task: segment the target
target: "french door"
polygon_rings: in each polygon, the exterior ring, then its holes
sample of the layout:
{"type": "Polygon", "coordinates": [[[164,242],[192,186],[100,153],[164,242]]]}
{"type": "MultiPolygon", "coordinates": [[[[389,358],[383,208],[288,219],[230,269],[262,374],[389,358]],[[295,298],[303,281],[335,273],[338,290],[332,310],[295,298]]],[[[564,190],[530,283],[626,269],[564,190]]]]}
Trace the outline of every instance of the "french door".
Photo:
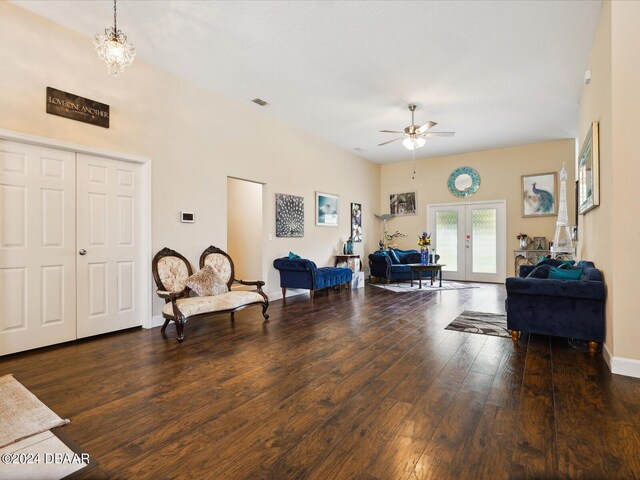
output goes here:
{"type": "Polygon", "coordinates": [[[427,230],[432,234],[432,247],[440,257],[439,262],[446,265],[443,269],[443,278],[455,280],[500,283],[504,282],[506,274],[506,211],[504,202],[482,202],[462,204],[428,205],[427,230]]]}

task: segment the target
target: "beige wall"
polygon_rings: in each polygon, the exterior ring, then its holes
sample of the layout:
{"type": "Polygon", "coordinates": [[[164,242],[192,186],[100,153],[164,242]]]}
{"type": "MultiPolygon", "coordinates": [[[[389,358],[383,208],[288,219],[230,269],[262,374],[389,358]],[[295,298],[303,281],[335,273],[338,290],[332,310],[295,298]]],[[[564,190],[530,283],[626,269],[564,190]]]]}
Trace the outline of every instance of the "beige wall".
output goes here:
{"type": "Polygon", "coordinates": [[[599,121],[600,165],[600,206],[579,217],[579,240],[578,251],[580,258],[593,261],[603,273],[608,289],[608,299],[606,305],[606,343],[609,350],[613,351],[614,338],[613,333],[613,297],[615,293],[612,288],[613,280],[612,272],[613,264],[611,243],[613,223],[613,206],[611,199],[613,195],[612,130],[611,89],[611,4],[605,1],[591,53],[589,67],[592,73],[592,80],[583,89],[580,105],[580,147],[581,147],[593,121],[599,121]]]}
{"type": "Polygon", "coordinates": [[[637,193],[637,175],[639,151],[637,139],[637,116],[640,109],[640,64],[638,57],[640,42],[637,26],[640,21],[640,2],[604,2],[597,34],[591,53],[590,64],[592,79],[590,85],[584,87],[581,103],[580,116],[581,137],[585,136],[591,121],[600,120],[600,181],[601,191],[600,206],[581,217],[581,229],[583,233],[583,257],[594,260],[604,272],[608,290],[606,317],[607,331],[606,347],[610,356],[624,361],[625,368],[635,369],[635,376],[640,375],[636,367],[630,367],[625,359],[640,360],[640,298],[637,294],[637,253],[634,247],[640,239],[640,198],[637,193]]]}
{"type": "MultiPolygon", "coordinates": [[[[395,217],[387,223],[390,231],[398,230],[407,235],[396,242],[400,248],[416,248],[416,236],[426,228],[426,204],[449,203],[494,200],[507,200],[507,277],[514,274],[513,250],[518,248],[517,233],[522,232],[532,236],[543,236],[552,241],[557,217],[522,218],[522,205],[521,175],[560,171],[564,161],[571,172],[575,156],[575,140],[569,139],[557,141],[443,157],[423,159],[416,162],[416,173],[415,180],[410,179],[413,167],[412,162],[383,165],[381,171],[381,186],[380,207],[382,212],[389,213],[389,194],[411,191],[417,191],[417,216],[395,217]],[[476,194],[466,199],[459,199],[450,194],[447,187],[448,176],[460,166],[468,166],[477,170],[481,178],[480,188],[476,194]]],[[[573,175],[570,174],[567,196],[570,222],[574,217],[574,190],[573,175]]],[[[382,229],[379,225],[378,230],[379,237],[382,229]]]]}
{"type": "Polygon", "coordinates": [[[261,246],[263,229],[263,184],[232,178],[227,178],[227,251],[234,261],[235,275],[238,279],[253,280],[262,279],[262,250],[261,246]]]}
{"type": "MultiPolygon", "coordinates": [[[[373,212],[379,201],[379,166],[292,128],[265,115],[249,101],[257,92],[247,92],[247,106],[234,103],[169,74],[138,59],[122,78],[114,79],[107,74],[105,65],[98,59],[90,39],[9,3],[0,1],[0,63],[3,67],[0,77],[0,128],[152,158],[153,251],[168,246],[180,251],[195,265],[202,250],[210,244],[227,248],[227,176],[236,177],[264,183],[264,233],[258,245],[263,253],[262,275],[270,292],[279,292],[279,277],[271,265],[274,258],[287,254],[291,249],[321,265],[329,264],[350,234],[349,202],[362,202],[365,243],[357,244],[356,251],[362,255],[376,247],[373,212]],[[48,85],[109,104],[111,108],[111,128],[105,129],[45,114],[45,90],[48,85]],[[275,239],[275,192],[305,196],[305,237],[301,239],[275,239]],[[340,195],[340,228],[314,227],[314,193],[316,189],[340,195]],[[195,211],[196,224],[180,224],[179,210],[195,211]],[[252,125],[250,134],[237,126],[252,125]]],[[[158,313],[162,302],[155,299],[154,312],[158,313]]]]}

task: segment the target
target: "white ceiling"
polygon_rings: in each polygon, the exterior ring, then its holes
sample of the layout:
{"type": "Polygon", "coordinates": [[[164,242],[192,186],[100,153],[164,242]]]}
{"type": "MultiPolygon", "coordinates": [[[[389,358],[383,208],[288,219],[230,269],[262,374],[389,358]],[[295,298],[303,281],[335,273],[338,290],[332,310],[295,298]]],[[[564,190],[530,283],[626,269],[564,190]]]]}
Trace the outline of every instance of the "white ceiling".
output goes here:
{"type": "MultiPolygon", "coordinates": [[[[417,103],[416,124],[431,120],[439,123],[433,130],[457,131],[455,138],[430,138],[417,156],[430,157],[572,137],[578,135],[578,105],[585,71],[601,7],[601,1],[575,1],[199,1],[122,1],[118,3],[118,24],[136,47],[138,58],[186,78],[221,95],[253,107],[345,149],[362,148],[356,154],[382,164],[412,158],[399,142],[379,148],[377,144],[394,137],[377,132],[382,129],[400,130],[411,122],[406,104],[417,103]],[[271,103],[262,108],[247,103],[257,96],[271,103]]],[[[18,1],[13,2],[92,38],[112,22],[112,3],[108,1],[18,1]]]]}

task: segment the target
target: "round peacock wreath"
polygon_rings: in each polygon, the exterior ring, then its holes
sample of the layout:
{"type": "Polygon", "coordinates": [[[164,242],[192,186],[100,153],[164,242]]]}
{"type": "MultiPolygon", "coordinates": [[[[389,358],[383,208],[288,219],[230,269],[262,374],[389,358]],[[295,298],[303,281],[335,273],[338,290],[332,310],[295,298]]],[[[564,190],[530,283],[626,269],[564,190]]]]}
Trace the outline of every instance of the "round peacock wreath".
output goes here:
{"type": "Polygon", "coordinates": [[[476,193],[480,185],[480,177],[477,171],[469,167],[459,167],[450,174],[448,181],[448,188],[451,194],[457,197],[462,198],[468,197],[476,193]]]}

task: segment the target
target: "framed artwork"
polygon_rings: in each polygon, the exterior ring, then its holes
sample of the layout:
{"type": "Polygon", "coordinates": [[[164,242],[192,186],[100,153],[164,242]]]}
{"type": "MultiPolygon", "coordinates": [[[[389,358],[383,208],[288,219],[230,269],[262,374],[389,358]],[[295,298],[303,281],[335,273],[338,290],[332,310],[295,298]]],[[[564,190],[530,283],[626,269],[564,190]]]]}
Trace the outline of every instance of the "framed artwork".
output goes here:
{"type": "Polygon", "coordinates": [[[468,167],[459,167],[450,174],[447,184],[450,193],[459,198],[466,198],[476,193],[480,185],[480,177],[478,173],[475,169],[468,167]]]}
{"type": "Polygon", "coordinates": [[[322,226],[337,227],[339,224],[339,197],[336,195],[326,193],[316,192],[316,226],[322,226]]]}
{"type": "Polygon", "coordinates": [[[406,192],[408,193],[390,194],[389,204],[390,210],[390,214],[398,216],[416,215],[416,192],[406,192]]]}
{"type": "Polygon", "coordinates": [[[582,215],[594,208],[600,204],[599,179],[599,122],[594,121],[583,143],[578,159],[578,213],[582,215]]]}
{"type": "Polygon", "coordinates": [[[577,180],[575,181],[574,198],[574,203],[575,211],[574,209],[575,214],[574,223],[577,226],[579,222],[579,181],[577,180]]]}
{"type": "Polygon", "coordinates": [[[276,237],[304,237],[304,197],[276,193],[276,237]]]}
{"type": "Polygon", "coordinates": [[[354,242],[362,242],[362,208],[361,204],[357,203],[351,203],[351,237],[354,242]]]}
{"type": "Polygon", "coordinates": [[[548,247],[547,242],[545,237],[533,237],[533,241],[532,246],[533,250],[548,250],[548,247]]]}
{"type": "Polygon", "coordinates": [[[546,173],[522,176],[522,199],[523,203],[522,212],[522,217],[532,217],[555,216],[557,213],[557,172],[546,173]]]}

